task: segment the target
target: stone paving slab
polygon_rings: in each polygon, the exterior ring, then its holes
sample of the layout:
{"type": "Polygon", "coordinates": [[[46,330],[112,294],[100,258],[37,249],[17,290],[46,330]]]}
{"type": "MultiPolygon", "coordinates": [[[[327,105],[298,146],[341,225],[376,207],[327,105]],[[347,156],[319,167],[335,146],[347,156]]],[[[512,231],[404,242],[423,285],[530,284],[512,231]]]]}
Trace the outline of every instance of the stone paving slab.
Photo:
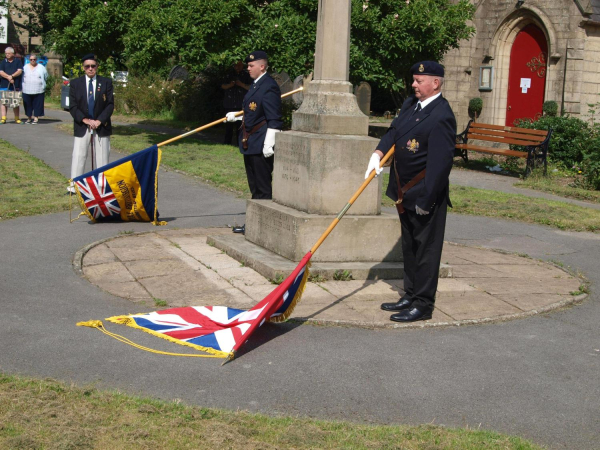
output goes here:
{"type": "MultiPolygon", "coordinates": [[[[387,328],[453,325],[512,319],[564,307],[581,299],[575,295],[583,283],[580,279],[553,265],[517,255],[486,249],[445,243],[442,262],[447,264],[449,278],[440,278],[435,310],[431,320],[410,324],[397,324],[389,320],[390,313],[380,310],[380,303],[396,301],[404,292],[402,279],[377,280],[321,281],[307,283],[301,300],[290,318],[297,320],[325,324],[387,328]]],[[[110,293],[144,305],[149,309],[156,308],[155,299],[165,300],[169,307],[184,306],[219,305],[248,309],[272,292],[276,286],[271,281],[210,244],[209,236],[231,236],[230,230],[221,228],[168,230],[135,235],[124,235],[92,245],[75,265],[81,265],[84,276],[93,284],[110,293]]]]}

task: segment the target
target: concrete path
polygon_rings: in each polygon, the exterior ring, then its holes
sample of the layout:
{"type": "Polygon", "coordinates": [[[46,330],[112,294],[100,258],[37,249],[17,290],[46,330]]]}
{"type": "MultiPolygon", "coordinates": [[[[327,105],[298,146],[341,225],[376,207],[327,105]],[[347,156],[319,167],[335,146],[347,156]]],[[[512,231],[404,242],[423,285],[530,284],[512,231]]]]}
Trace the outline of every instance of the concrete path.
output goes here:
{"type": "MultiPolygon", "coordinates": [[[[521,319],[476,326],[427,327],[416,329],[369,329],[360,327],[312,326],[295,324],[265,325],[234,362],[222,367],[220,361],[160,356],[132,349],[93,330],[73,326],[76,322],[147,310],[145,306],[101,290],[73,270],[73,258],[92,243],[107,239],[106,248],[135,232],[151,233],[147,238],[171,241],[179,233],[243,222],[244,202],[172,172],[161,171],[159,206],[163,215],[174,218],[166,228],[136,223],[90,225],[83,220],[69,225],[67,213],[0,221],[0,343],[0,371],[53,378],[205,406],[378,423],[429,423],[489,429],[519,435],[554,448],[597,448],[600,437],[600,308],[595,287],[600,280],[598,265],[600,235],[589,233],[570,233],[544,227],[486,218],[449,215],[446,240],[471,247],[493,248],[560,263],[588,277],[592,284],[590,297],[577,305],[521,319]]],[[[0,126],[0,137],[32,153],[67,175],[69,170],[72,139],[44,122],[35,126],[0,126]]],[[[116,324],[111,329],[149,347],[173,351],[173,344],[116,324]]],[[[491,296],[511,288],[514,280],[507,278],[491,296]]],[[[530,299],[532,293],[525,293],[517,299],[530,299]]],[[[498,255],[483,249],[482,255],[498,255]]],[[[55,116],[68,120],[60,111],[55,116]]]]}
{"type": "MultiPolygon", "coordinates": [[[[403,280],[357,281],[319,281],[307,283],[302,299],[290,318],[298,321],[321,324],[355,326],[371,328],[419,328],[427,326],[457,325],[516,319],[563,307],[582,300],[585,296],[571,294],[580,290],[581,280],[552,265],[531,259],[483,249],[448,244],[444,248],[443,259],[451,268],[451,278],[440,279],[435,311],[430,321],[401,325],[389,320],[390,314],[379,309],[382,302],[396,302],[402,293],[403,280]]],[[[222,305],[247,310],[268,295],[275,287],[270,281],[206,242],[206,236],[231,232],[227,228],[194,228],[182,230],[167,230],[132,236],[122,236],[101,242],[76,254],[75,265],[91,283],[114,295],[131,300],[153,310],[156,298],[172,307],[210,305],[222,305]]]]}

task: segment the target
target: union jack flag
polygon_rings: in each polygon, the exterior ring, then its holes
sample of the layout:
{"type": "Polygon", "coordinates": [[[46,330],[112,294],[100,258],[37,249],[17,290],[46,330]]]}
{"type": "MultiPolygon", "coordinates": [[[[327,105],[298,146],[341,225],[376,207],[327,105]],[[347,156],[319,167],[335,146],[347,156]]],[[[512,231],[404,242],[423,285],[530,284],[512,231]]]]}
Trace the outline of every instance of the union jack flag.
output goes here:
{"type": "Polygon", "coordinates": [[[136,314],[111,317],[106,320],[137,328],[179,344],[189,346],[216,355],[232,359],[237,351],[250,337],[256,328],[260,327],[265,321],[280,322],[287,319],[300,299],[308,276],[308,263],[312,254],[309,252],[289,277],[271,293],[251,309],[246,311],[222,306],[195,306],[175,308],[143,314],[136,314]]]}
{"type": "Polygon", "coordinates": [[[85,205],[94,218],[94,219],[111,217],[120,218],[120,214],[121,210],[118,202],[103,172],[87,177],[75,182],[77,184],[85,205]]]}

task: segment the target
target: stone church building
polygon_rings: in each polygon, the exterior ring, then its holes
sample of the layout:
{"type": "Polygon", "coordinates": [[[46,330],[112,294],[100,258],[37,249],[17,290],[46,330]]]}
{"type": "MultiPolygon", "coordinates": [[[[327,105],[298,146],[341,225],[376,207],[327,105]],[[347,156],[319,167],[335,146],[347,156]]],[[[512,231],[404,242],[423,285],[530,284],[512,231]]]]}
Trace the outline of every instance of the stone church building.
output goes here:
{"type": "Polygon", "coordinates": [[[481,97],[484,105],[478,121],[502,125],[513,125],[514,119],[525,118],[533,119],[542,112],[543,101],[557,101],[560,111],[585,119],[590,117],[589,104],[600,103],[600,0],[471,0],[476,9],[473,25],[476,29],[475,35],[468,41],[461,42],[461,47],[446,54],[443,63],[446,69],[445,97],[450,101],[457,118],[458,132],[462,131],[469,120],[468,105],[470,98],[481,97]]]}

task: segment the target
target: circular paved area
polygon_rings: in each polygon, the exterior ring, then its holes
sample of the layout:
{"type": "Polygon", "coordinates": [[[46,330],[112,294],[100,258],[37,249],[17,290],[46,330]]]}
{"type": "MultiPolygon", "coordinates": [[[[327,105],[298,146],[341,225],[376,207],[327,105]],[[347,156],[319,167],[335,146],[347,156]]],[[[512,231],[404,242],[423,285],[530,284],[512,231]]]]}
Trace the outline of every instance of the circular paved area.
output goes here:
{"type": "MultiPolygon", "coordinates": [[[[566,306],[582,299],[586,294],[579,295],[582,280],[551,264],[516,255],[446,243],[441,260],[450,266],[451,278],[440,278],[435,311],[431,320],[409,324],[399,324],[389,321],[389,314],[380,309],[380,303],[396,301],[402,293],[402,280],[308,282],[300,303],[291,317],[297,320],[329,324],[369,327],[417,327],[489,322],[519,318],[566,306]]],[[[75,264],[89,281],[107,292],[140,304],[139,309],[155,309],[157,299],[162,308],[169,307],[219,305],[248,310],[276,288],[269,280],[206,242],[206,236],[232,232],[225,228],[196,228],[181,230],[165,230],[113,238],[84,248],[75,259],[75,264]]]]}

